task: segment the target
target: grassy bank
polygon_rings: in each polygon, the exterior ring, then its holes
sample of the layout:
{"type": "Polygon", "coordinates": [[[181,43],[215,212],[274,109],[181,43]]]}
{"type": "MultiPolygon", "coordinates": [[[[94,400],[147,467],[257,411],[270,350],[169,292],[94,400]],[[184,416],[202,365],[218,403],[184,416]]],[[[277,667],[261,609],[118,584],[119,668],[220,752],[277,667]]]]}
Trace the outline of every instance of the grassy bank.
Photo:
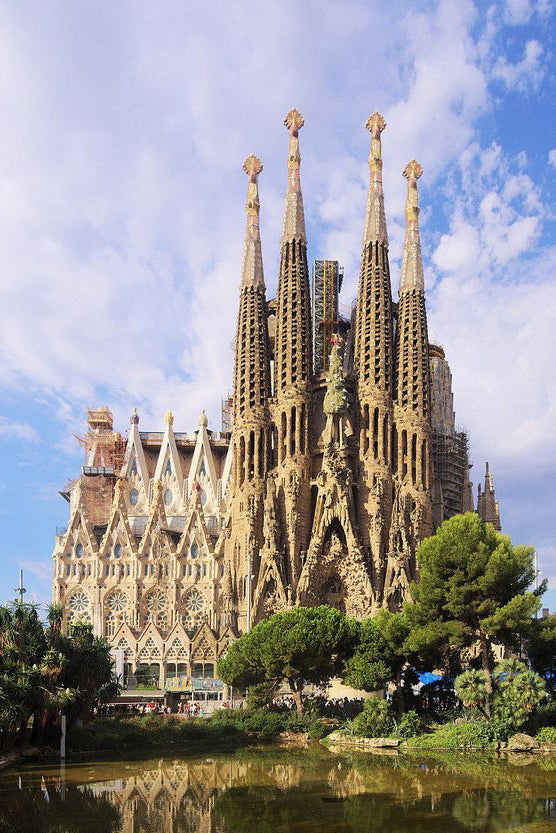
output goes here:
{"type": "Polygon", "coordinates": [[[273,739],[283,732],[307,732],[312,738],[320,738],[331,729],[314,717],[298,717],[295,712],[258,710],[230,712],[222,709],[209,719],[181,719],[176,717],[150,716],[131,718],[99,718],[81,728],[75,727],[68,733],[67,746],[73,752],[95,751],[119,749],[123,750],[146,749],[176,745],[186,749],[227,748],[247,743],[273,739]]]}
{"type": "Polygon", "coordinates": [[[247,742],[250,737],[232,724],[218,724],[208,720],[186,720],[169,717],[157,717],[153,716],[124,719],[112,718],[98,718],[86,726],[73,728],[68,734],[67,747],[72,752],[79,752],[109,750],[128,750],[149,749],[177,745],[186,749],[225,748],[247,742]]]}

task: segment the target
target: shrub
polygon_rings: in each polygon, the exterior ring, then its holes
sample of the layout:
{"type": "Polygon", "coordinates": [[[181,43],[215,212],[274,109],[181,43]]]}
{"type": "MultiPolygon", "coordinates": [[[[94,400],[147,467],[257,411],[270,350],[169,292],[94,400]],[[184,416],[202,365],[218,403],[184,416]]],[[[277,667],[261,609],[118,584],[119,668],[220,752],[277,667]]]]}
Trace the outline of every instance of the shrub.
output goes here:
{"type": "Polygon", "coordinates": [[[384,737],[390,734],[394,726],[388,705],[385,700],[374,698],[370,698],[365,701],[363,709],[351,722],[351,729],[355,735],[365,737],[384,737]]]}
{"type": "Polygon", "coordinates": [[[457,724],[453,723],[447,724],[431,734],[412,738],[407,741],[407,745],[430,749],[469,749],[473,748],[482,749],[495,748],[498,739],[494,736],[498,730],[494,731],[488,721],[481,721],[461,723],[457,724]]]}
{"type": "Polygon", "coordinates": [[[394,731],[395,736],[401,738],[408,738],[415,737],[419,734],[420,724],[421,722],[419,716],[415,710],[405,712],[397,722],[397,726],[394,731]]]}
{"type": "Polygon", "coordinates": [[[541,744],[545,744],[548,743],[552,744],[556,744],[556,727],[543,727],[538,733],[536,737],[537,741],[541,744]]]}

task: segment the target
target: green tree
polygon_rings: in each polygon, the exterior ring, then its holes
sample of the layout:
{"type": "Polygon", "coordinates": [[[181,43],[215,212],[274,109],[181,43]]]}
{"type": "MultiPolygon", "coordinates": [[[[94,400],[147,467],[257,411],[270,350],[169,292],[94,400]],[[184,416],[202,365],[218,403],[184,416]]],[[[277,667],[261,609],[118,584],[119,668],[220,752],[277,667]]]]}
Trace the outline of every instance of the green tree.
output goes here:
{"type": "Polygon", "coordinates": [[[530,629],[533,616],[539,605],[539,596],[544,590],[544,585],[536,592],[527,592],[535,577],[532,548],[512,545],[509,538],[496,532],[491,524],[484,524],[475,513],[468,513],[446,520],[434,535],[424,540],[418,551],[419,580],[411,585],[412,603],[404,607],[412,631],[407,641],[407,647],[422,653],[436,651],[438,656],[447,655],[450,651],[478,645],[487,694],[486,708],[488,713],[493,693],[493,668],[492,643],[497,642],[516,649],[521,639],[530,629]]]}
{"type": "Polygon", "coordinates": [[[243,689],[264,684],[277,684],[287,680],[299,713],[303,712],[302,691],[306,684],[324,685],[333,677],[342,673],[345,660],[352,650],[355,641],[356,625],[339,611],[326,605],[314,608],[298,607],[276,614],[255,626],[251,632],[242,636],[230,646],[226,655],[218,664],[218,674],[227,684],[243,689]]]}
{"type": "Polygon", "coordinates": [[[553,689],[555,683],[554,676],[556,669],[556,614],[547,617],[533,620],[532,626],[527,636],[525,646],[526,652],[534,670],[543,675],[549,674],[549,683],[553,689]]]}
{"type": "Polygon", "coordinates": [[[409,678],[414,676],[411,666],[416,659],[416,654],[408,649],[407,642],[410,630],[407,618],[403,612],[393,613],[387,610],[382,610],[375,617],[362,621],[357,629],[357,641],[354,653],[345,663],[344,682],[348,685],[371,692],[381,689],[390,681],[396,685],[395,703],[398,716],[404,712],[404,692],[405,676],[409,678]]]}
{"type": "Polygon", "coordinates": [[[79,716],[87,716],[97,701],[116,695],[118,688],[113,672],[108,642],[93,636],[91,625],[76,625],[69,636],[61,633],[63,610],[58,606],[51,608],[48,614],[48,627],[43,626],[35,606],[17,602],[0,607],[0,748],[6,749],[25,740],[26,728],[31,717],[33,723],[32,738],[35,743],[42,744],[58,741],[60,716],[65,710],[70,723],[79,716]]]}

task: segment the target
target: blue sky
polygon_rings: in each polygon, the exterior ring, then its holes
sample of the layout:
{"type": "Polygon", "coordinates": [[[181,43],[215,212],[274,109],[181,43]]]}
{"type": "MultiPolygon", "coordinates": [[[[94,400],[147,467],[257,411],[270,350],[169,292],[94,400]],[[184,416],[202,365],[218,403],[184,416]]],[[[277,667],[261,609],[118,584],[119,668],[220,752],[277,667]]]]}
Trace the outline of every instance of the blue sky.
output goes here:
{"type": "Polygon", "coordinates": [[[383,137],[384,173],[392,274],[396,294],[403,238],[404,164],[414,156],[424,165],[420,185],[430,336],[444,346],[453,371],[457,419],[470,433],[475,485],[490,459],[505,529],[515,542],[537,546],[542,572],[552,583],[546,602],[556,608],[556,373],[556,244],[554,206],[556,175],[554,3],[549,0],[417,2],[199,2],[21,2],[0,4],[0,600],[9,599],[23,565],[30,598],[47,601],[55,527],[66,523],[68,506],[56,493],[83,462],[73,435],[84,432],[86,407],[108,404],[123,431],[134,406],[140,411],[142,429],[161,430],[165,409],[173,409],[177,430],[191,430],[203,406],[217,429],[221,397],[230,389],[237,294],[244,229],[245,178],[242,161],[252,151],[262,159],[261,191],[263,252],[269,296],[275,291],[286,171],[287,135],[281,120],[293,105],[304,113],[306,124],[301,134],[302,178],[311,256],[338,258],[346,270],[342,301],[349,305],[356,290],[368,174],[366,116],[378,108],[388,121],[383,137]]]}

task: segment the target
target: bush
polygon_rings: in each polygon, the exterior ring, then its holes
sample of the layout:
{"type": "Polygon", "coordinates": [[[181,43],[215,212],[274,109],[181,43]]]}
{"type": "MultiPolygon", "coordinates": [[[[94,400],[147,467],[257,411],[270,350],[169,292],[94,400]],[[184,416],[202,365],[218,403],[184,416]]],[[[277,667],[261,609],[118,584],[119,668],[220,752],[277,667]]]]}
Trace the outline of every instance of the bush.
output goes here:
{"type": "Polygon", "coordinates": [[[366,700],[362,711],[351,721],[350,728],[354,735],[365,737],[384,737],[389,735],[394,727],[394,723],[388,705],[385,700],[374,698],[370,698],[366,700]]]}
{"type": "Polygon", "coordinates": [[[538,733],[536,737],[537,741],[541,744],[556,744],[556,727],[543,727],[538,733]]]}
{"type": "Polygon", "coordinates": [[[397,723],[397,726],[394,731],[395,736],[401,738],[407,738],[416,737],[419,733],[420,726],[421,722],[419,716],[416,711],[412,710],[403,714],[397,723]]]}
{"type": "Polygon", "coordinates": [[[495,748],[499,739],[497,735],[501,727],[483,720],[483,721],[447,724],[433,733],[412,738],[407,741],[407,745],[429,749],[482,749],[495,748]]]}

